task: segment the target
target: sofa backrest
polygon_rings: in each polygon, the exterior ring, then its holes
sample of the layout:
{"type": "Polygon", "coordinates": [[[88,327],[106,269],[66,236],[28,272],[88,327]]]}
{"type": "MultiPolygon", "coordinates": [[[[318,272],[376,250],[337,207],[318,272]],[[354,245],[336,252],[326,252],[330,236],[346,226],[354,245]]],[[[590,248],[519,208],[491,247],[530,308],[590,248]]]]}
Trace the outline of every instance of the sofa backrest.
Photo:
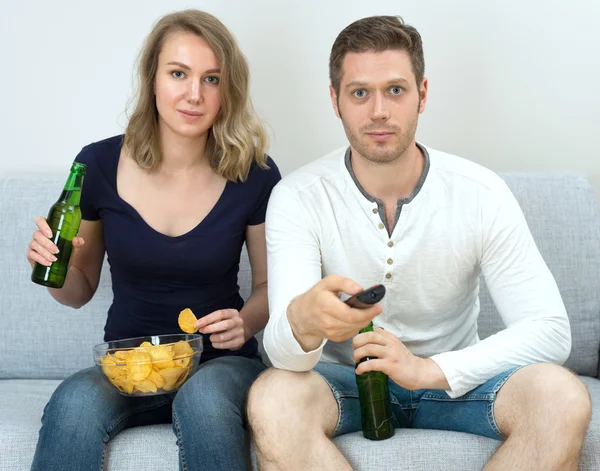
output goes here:
{"type": "MultiPolygon", "coordinates": [[[[555,278],[570,319],[572,334],[572,347],[571,354],[565,365],[577,373],[596,377],[599,373],[600,327],[600,216],[595,192],[588,178],[582,174],[573,172],[549,173],[500,173],[501,177],[505,180],[521,206],[537,246],[555,278]]],[[[482,339],[505,328],[483,281],[480,293],[480,305],[479,332],[482,339]]]]}
{"type": "MultiPolygon", "coordinates": [[[[0,177],[0,215],[4,228],[0,234],[1,260],[4,271],[0,279],[0,378],[63,378],[76,371],[92,365],[92,346],[102,341],[106,314],[112,298],[109,267],[105,262],[98,291],[90,303],[78,310],[59,305],[44,288],[30,282],[31,269],[25,258],[28,243],[35,226],[33,220],[36,215],[45,215],[58,196],[64,183],[62,178],[21,177],[0,177]]],[[[598,354],[600,346],[600,218],[593,189],[586,177],[579,174],[511,174],[503,174],[522,206],[533,234],[543,255],[556,278],[572,322],[573,349],[567,365],[579,373],[596,376],[598,372],[598,354]]],[[[481,293],[480,335],[485,337],[502,328],[501,321],[484,286],[481,293]]],[[[240,268],[239,283],[243,298],[248,296],[251,277],[247,257],[244,251],[240,268]]]]}

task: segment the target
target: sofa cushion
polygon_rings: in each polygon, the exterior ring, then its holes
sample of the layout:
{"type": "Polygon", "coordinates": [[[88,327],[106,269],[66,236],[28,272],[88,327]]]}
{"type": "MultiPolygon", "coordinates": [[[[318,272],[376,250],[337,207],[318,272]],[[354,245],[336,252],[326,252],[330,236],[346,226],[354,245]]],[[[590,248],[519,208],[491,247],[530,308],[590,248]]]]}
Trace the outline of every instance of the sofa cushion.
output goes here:
{"type": "MultiPolygon", "coordinates": [[[[560,173],[507,173],[501,174],[519,202],[538,247],[556,280],[570,319],[572,334],[572,352],[565,365],[578,373],[595,377],[599,374],[600,326],[600,218],[595,192],[589,180],[583,174],[564,172],[560,173]]],[[[479,321],[480,337],[484,338],[504,328],[502,321],[495,308],[486,286],[483,282],[480,294],[481,315],[479,321]]]]}
{"type": "Polygon", "coordinates": [[[31,465],[37,442],[43,410],[51,395],[61,381],[55,380],[0,380],[0,470],[29,470],[31,465]]]}
{"type": "MultiPolygon", "coordinates": [[[[367,471],[383,469],[401,469],[405,471],[429,470],[434,471],[471,471],[480,470],[498,446],[498,441],[478,436],[454,432],[426,430],[397,430],[393,438],[380,442],[366,442],[359,432],[336,438],[336,443],[357,471],[367,471]]],[[[43,408],[59,382],[38,380],[0,380],[0,441],[2,448],[0,455],[0,470],[26,471],[30,468],[36,444],[43,408]]],[[[107,471],[165,471],[178,469],[178,452],[175,438],[171,426],[163,424],[129,429],[120,433],[107,445],[106,464],[107,471]]],[[[597,471],[600,467],[600,380],[587,377],[582,377],[592,396],[593,416],[583,448],[581,471],[597,471]]]]}
{"type": "MultiPolygon", "coordinates": [[[[405,470],[450,471],[472,471],[481,470],[500,442],[487,438],[462,433],[427,430],[397,430],[395,436],[390,439],[379,442],[369,442],[368,453],[365,452],[364,441],[360,433],[345,435],[335,441],[356,470],[400,469],[405,470]]],[[[597,471],[600,467],[600,380],[593,378],[582,378],[593,397],[594,416],[583,447],[580,471],[597,471]]]]}

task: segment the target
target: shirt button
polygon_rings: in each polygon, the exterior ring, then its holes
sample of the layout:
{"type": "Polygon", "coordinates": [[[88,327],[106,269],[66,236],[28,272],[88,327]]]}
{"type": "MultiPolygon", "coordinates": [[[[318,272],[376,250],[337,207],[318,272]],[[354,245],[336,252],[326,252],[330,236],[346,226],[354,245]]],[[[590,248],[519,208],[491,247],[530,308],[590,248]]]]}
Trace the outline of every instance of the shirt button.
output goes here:
{"type": "Polygon", "coordinates": [[[380,229],[384,229],[384,225],[383,223],[379,223],[378,228],[380,229]]]}
{"type": "Polygon", "coordinates": [[[386,279],[390,279],[392,278],[392,274],[391,273],[387,273],[385,276],[386,279]]]}
{"type": "Polygon", "coordinates": [[[373,208],[372,212],[375,214],[378,214],[378,210],[377,208],[373,208]]]}
{"type": "Polygon", "coordinates": [[[389,258],[387,260],[388,265],[391,265],[393,263],[393,259],[389,258]]]}
{"type": "Polygon", "coordinates": [[[392,247],[394,246],[394,242],[392,241],[390,241],[387,243],[388,247],[392,247]]]}

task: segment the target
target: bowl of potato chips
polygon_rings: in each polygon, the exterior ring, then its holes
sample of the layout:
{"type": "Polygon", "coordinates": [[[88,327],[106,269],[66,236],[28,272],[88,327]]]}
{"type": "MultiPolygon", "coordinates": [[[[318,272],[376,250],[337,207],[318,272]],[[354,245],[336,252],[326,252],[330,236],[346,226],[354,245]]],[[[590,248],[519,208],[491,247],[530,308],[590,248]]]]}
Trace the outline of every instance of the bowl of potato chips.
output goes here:
{"type": "Polygon", "coordinates": [[[96,345],[93,349],[95,363],[103,373],[105,377],[123,396],[149,396],[170,393],[177,391],[185,381],[195,373],[199,366],[200,357],[203,349],[202,336],[197,334],[172,334],[132,338],[108,342],[96,345]]]}

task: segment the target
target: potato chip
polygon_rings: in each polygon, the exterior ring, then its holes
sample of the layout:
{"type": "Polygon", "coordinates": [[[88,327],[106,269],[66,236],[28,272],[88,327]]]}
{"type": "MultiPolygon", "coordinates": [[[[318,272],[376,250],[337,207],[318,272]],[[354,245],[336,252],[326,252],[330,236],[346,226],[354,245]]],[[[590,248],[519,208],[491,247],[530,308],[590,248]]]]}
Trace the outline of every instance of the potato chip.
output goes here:
{"type": "Polygon", "coordinates": [[[114,353],[115,361],[118,363],[126,363],[127,359],[129,356],[130,352],[129,350],[125,351],[126,350],[119,350],[114,353]]]}
{"type": "Polygon", "coordinates": [[[165,381],[163,377],[156,371],[153,370],[148,377],[147,380],[153,382],[156,386],[158,388],[162,388],[164,385],[165,381]]]}
{"type": "Polygon", "coordinates": [[[144,349],[150,356],[152,361],[153,367],[155,366],[159,369],[174,367],[176,363],[172,362],[174,355],[173,345],[157,345],[155,346],[151,345],[148,347],[147,345],[144,349]]]}
{"type": "Polygon", "coordinates": [[[194,354],[194,351],[190,345],[185,341],[181,340],[173,345],[174,361],[174,365],[182,367],[187,367],[190,361],[190,357],[194,354]]]}
{"type": "Polygon", "coordinates": [[[133,383],[134,389],[134,391],[139,391],[143,393],[155,393],[157,392],[157,388],[156,384],[149,380],[145,380],[141,381],[138,381],[133,383]]]}
{"type": "Polygon", "coordinates": [[[177,381],[174,386],[174,389],[178,389],[186,380],[188,378],[189,372],[189,367],[188,369],[184,369],[183,373],[177,381]]]}
{"type": "Polygon", "coordinates": [[[164,378],[165,382],[163,386],[163,390],[168,391],[175,389],[175,385],[180,377],[184,369],[177,367],[174,368],[169,368],[160,370],[159,374],[164,378]]]}
{"type": "Polygon", "coordinates": [[[110,379],[115,378],[122,376],[126,374],[126,370],[120,366],[118,366],[115,360],[109,353],[105,358],[101,358],[102,370],[106,376],[110,379]]]}
{"type": "Polygon", "coordinates": [[[144,380],[150,375],[152,368],[151,357],[147,352],[140,350],[134,350],[130,351],[126,361],[127,365],[127,371],[131,379],[136,382],[144,380]]]}
{"type": "Polygon", "coordinates": [[[125,392],[128,394],[132,394],[134,389],[134,386],[127,376],[123,376],[112,379],[111,381],[117,388],[123,392],[125,392]]]}
{"type": "Polygon", "coordinates": [[[186,308],[180,312],[178,320],[178,324],[182,331],[187,333],[192,334],[199,330],[193,326],[197,321],[197,319],[193,312],[188,308],[186,308]]]}

